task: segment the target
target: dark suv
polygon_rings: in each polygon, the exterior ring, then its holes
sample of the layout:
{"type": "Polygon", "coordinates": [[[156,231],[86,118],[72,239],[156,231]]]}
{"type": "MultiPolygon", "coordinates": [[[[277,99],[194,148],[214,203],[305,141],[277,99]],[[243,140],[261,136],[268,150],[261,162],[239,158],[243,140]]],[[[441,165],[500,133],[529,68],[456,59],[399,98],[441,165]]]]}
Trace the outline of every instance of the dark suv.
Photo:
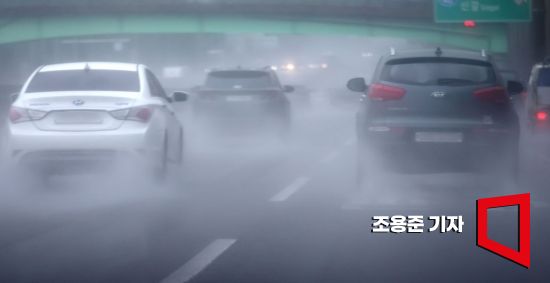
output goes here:
{"type": "Polygon", "coordinates": [[[355,78],[350,80],[347,85],[350,90],[362,93],[360,110],[357,115],[357,133],[359,142],[358,163],[359,180],[361,185],[368,175],[380,168],[388,161],[403,163],[412,160],[415,167],[421,161],[432,160],[446,164],[456,161],[470,161],[467,165],[477,165],[511,178],[515,181],[517,169],[519,125],[517,116],[510,102],[509,94],[518,94],[524,89],[520,82],[510,81],[505,89],[499,74],[495,70],[489,56],[483,51],[478,53],[463,51],[436,49],[432,50],[402,52],[394,52],[381,58],[375,70],[371,84],[367,85],[363,78],[355,78]]]}
{"type": "Polygon", "coordinates": [[[238,68],[226,70],[216,70],[208,73],[204,85],[199,88],[193,104],[193,114],[203,128],[214,129],[217,133],[225,131],[232,133],[238,133],[249,130],[254,133],[263,130],[277,134],[281,137],[286,136],[290,126],[290,102],[284,93],[293,91],[293,87],[281,85],[275,72],[268,68],[259,70],[238,68]]]}

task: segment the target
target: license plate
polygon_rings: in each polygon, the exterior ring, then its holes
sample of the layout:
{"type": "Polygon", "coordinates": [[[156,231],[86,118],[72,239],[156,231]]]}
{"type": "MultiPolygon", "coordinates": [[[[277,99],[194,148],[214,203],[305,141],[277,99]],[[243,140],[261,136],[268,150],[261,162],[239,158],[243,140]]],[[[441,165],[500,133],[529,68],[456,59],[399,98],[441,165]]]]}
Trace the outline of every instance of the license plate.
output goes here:
{"type": "Polygon", "coordinates": [[[250,101],[253,99],[249,96],[227,96],[226,99],[226,101],[231,102],[243,102],[250,101]]]}
{"type": "Polygon", "coordinates": [[[463,133],[457,132],[415,132],[415,142],[438,143],[459,143],[463,142],[463,133]]]}
{"type": "Polygon", "coordinates": [[[68,111],[64,112],[57,112],[54,119],[56,124],[62,125],[79,124],[103,124],[103,117],[99,113],[88,111],[68,111]]]}

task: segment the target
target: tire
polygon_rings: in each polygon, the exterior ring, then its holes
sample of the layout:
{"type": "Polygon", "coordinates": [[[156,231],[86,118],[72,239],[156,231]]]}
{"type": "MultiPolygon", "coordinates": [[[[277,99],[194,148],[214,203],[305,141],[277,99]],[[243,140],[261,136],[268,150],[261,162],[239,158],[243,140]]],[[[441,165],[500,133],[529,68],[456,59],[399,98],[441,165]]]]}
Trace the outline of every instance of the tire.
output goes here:
{"type": "Polygon", "coordinates": [[[519,151],[517,143],[511,143],[511,145],[506,146],[486,156],[481,164],[481,172],[490,176],[493,181],[490,183],[494,183],[499,187],[510,185],[514,187],[517,187],[519,183],[519,151]]]}
{"type": "Polygon", "coordinates": [[[155,171],[154,178],[157,183],[163,183],[166,181],[168,168],[168,142],[167,135],[165,135],[163,143],[163,148],[161,152],[161,159],[160,166],[155,169],[155,171]]]}
{"type": "Polygon", "coordinates": [[[277,135],[279,139],[282,143],[286,143],[289,141],[290,133],[291,126],[290,117],[284,117],[279,120],[282,120],[278,123],[277,130],[277,135]]]}
{"type": "Polygon", "coordinates": [[[183,129],[180,129],[178,148],[179,149],[178,154],[178,159],[177,157],[176,163],[178,166],[182,166],[183,165],[184,157],[184,134],[183,129]]]}
{"type": "Polygon", "coordinates": [[[367,145],[359,143],[357,150],[357,155],[356,162],[357,160],[356,171],[356,185],[358,190],[369,190],[370,184],[370,179],[373,174],[373,164],[372,157],[368,149],[367,145]]]}
{"type": "Polygon", "coordinates": [[[23,176],[17,176],[23,179],[23,186],[25,190],[34,191],[44,189],[50,189],[51,187],[50,179],[52,174],[49,170],[36,168],[26,168],[22,171],[18,171],[16,174],[20,175],[23,174],[23,176]]]}
{"type": "Polygon", "coordinates": [[[519,151],[516,145],[516,148],[512,148],[509,154],[511,155],[507,158],[505,165],[503,169],[503,173],[507,176],[506,180],[511,184],[516,187],[518,186],[520,181],[519,179],[520,173],[519,175],[520,168],[519,151]]]}

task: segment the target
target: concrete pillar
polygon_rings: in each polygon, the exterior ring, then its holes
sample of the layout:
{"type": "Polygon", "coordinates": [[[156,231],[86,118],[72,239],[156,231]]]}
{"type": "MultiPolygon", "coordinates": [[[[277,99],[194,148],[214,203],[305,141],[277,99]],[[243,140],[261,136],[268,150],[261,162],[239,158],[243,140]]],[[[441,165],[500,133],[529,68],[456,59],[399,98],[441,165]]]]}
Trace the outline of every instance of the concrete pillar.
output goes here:
{"type": "Polygon", "coordinates": [[[545,39],[545,45],[544,52],[545,57],[550,55],[550,3],[549,1],[539,0],[543,2],[544,16],[545,23],[544,24],[544,33],[543,35],[545,39]]]}
{"type": "Polygon", "coordinates": [[[531,68],[535,63],[539,62],[545,57],[550,55],[550,1],[542,0],[533,0],[533,8],[532,21],[529,23],[513,23],[509,24],[508,35],[509,50],[508,57],[511,67],[518,71],[518,74],[521,80],[526,81],[529,76],[531,68]]]}

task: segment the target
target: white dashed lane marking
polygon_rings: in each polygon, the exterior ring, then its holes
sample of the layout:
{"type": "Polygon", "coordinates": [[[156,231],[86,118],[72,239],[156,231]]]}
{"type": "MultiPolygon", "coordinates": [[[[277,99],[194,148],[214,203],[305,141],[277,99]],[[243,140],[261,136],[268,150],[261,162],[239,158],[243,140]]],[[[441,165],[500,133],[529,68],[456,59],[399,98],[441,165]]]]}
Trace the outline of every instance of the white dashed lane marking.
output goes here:
{"type": "Polygon", "coordinates": [[[282,202],[286,200],[293,194],[309,182],[310,179],[306,177],[302,177],[295,179],[292,183],[275,195],[269,200],[272,202],[282,202]]]}
{"type": "Polygon", "coordinates": [[[324,164],[330,163],[331,162],[335,159],[340,155],[340,152],[337,150],[335,150],[326,155],[320,162],[324,164]]]}
{"type": "Polygon", "coordinates": [[[165,279],[160,282],[163,283],[182,283],[187,282],[202,271],[226,250],[237,241],[234,239],[217,239],[211,243],[195,256],[165,279]]]}

